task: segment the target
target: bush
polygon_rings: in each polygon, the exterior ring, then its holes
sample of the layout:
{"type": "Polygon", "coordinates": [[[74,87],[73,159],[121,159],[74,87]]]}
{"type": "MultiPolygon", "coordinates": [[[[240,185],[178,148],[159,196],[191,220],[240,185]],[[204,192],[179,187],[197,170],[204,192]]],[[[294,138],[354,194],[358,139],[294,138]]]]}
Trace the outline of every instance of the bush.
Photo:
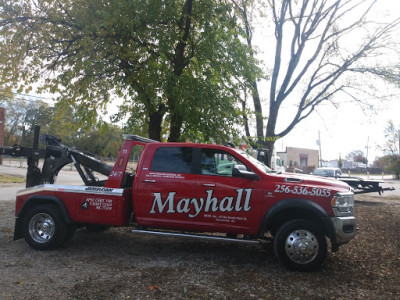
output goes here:
{"type": "Polygon", "coordinates": [[[400,155],[396,155],[395,154],[391,155],[387,155],[381,158],[385,171],[389,171],[393,173],[395,175],[396,179],[399,179],[400,175],[400,155]]]}

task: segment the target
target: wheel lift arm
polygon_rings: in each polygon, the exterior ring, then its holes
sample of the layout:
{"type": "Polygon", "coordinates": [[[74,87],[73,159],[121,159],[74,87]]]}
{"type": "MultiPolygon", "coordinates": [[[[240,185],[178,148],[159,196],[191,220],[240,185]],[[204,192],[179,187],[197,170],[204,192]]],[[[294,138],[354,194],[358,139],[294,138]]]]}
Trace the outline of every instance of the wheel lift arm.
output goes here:
{"type": "Polygon", "coordinates": [[[40,137],[40,141],[46,146],[45,149],[39,149],[39,142],[40,126],[35,126],[33,147],[32,148],[15,145],[12,147],[0,147],[0,155],[9,155],[13,157],[27,157],[27,162],[28,168],[26,178],[26,187],[30,187],[46,183],[54,183],[59,172],[66,164],[73,163],[85,185],[92,185],[97,186],[105,183],[97,180],[92,172],[97,172],[108,177],[113,167],[103,163],[92,156],[76,149],[62,144],[60,139],[56,137],[44,134],[40,137]],[[42,170],[39,167],[39,159],[44,159],[42,170]]]}

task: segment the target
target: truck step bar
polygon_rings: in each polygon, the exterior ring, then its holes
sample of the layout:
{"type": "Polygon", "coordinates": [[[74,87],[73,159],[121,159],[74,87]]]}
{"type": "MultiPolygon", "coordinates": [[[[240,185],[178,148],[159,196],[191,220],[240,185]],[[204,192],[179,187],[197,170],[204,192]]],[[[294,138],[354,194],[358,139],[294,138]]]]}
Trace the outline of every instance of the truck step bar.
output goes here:
{"type": "Polygon", "coordinates": [[[181,237],[197,239],[208,240],[224,242],[232,242],[236,243],[253,244],[258,244],[262,243],[258,240],[251,240],[240,238],[232,238],[220,236],[204,235],[192,234],[186,233],[182,233],[159,231],[134,229],[130,231],[135,234],[139,234],[156,235],[160,236],[177,237],[181,237]]]}

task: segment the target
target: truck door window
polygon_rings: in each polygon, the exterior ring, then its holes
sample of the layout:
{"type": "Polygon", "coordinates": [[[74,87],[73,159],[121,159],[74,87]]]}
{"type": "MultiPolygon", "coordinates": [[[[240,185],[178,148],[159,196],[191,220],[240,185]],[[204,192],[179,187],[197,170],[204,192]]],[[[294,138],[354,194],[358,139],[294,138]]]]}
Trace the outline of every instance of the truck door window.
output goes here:
{"type": "Polygon", "coordinates": [[[127,164],[126,171],[124,175],[124,178],[121,184],[121,187],[125,188],[130,187],[132,187],[135,174],[136,174],[137,163],[139,159],[141,153],[144,147],[140,145],[135,145],[131,150],[130,156],[127,164]]]}
{"type": "Polygon", "coordinates": [[[133,174],[137,173],[136,172],[137,164],[144,147],[140,145],[135,145],[132,149],[130,155],[129,161],[127,167],[127,172],[133,174]]]}
{"type": "Polygon", "coordinates": [[[188,147],[161,147],[156,150],[151,165],[151,171],[165,172],[176,173],[191,173],[192,165],[192,148],[188,147]]]}
{"type": "Polygon", "coordinates": [[[221,150],[213,149],[207,149],[203,148],[201,151],[201,174],[206,175],[228,176],[232,176],[232,172],[235,165],[244,165],[240,161],[230,154],[221,150]]]}

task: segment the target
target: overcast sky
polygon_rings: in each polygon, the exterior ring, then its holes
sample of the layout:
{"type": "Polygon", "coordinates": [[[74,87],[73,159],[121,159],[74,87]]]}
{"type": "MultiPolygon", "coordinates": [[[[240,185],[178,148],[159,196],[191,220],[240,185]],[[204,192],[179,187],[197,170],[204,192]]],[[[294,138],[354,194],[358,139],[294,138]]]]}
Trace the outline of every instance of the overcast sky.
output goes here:
{"type": "MultiPolygon", "coordinates": [[[[321,105],[316,112],[296,126],[296,128],[288,135],[277,141],[276,146],[276,151],[285,151],[285,147],[294,147],[316,149],[320,149],[317,144],[318,134],[320,134],[322,159],[327,160],[337,159],[341,156],[343,158],[349,153],[354,150],[362,150],[366,156],[368,147],[368,160],[371,164],[376,156],[382,156],[382,154],[376,146],[385,144],[384,130],[389,120],[392,120],[396,126],[400,126],[400,90],[390,85],[380,83],[380,91],[379,95],[393,95],[390,101],[381,102],[377,99],[370,99],[371,103],[374,103],[375,110],[369,110],[363,111],[360,106],[345,99],[338,109],[330,104],[321,105]]],[[[400,1],[388,0],[378,0],[376,4],[376,8],[380,12],[373,15],[378,19],[384,17],[386,22],[389,18],[393,19],[400,16],[400,1]]],[[[259,45],[261,51],[266,56],[273,54],[264,48],[263,45],[259,45]]],[[[285,115],[285,110],[289,111],[291,107],[284,107],[280,114],[285,115]]],[[[390,62],[389,56],[385,63],[390,62]]],[[[264,87],[264,98],[266,98],[264,87]]]]}
{"type": "Polygon", "coordinates": [[[354,150],[362,150],[366,156],[368,144],[368,160],[372,163],[376,156],[381,156],[382,154],[376,146],[383,145],[385,141],[384,136],[384,130],[388,120],[393,120],[395,125],[400,126],[400,100],[397,99],[380,105],[379,111],[376,114],[371,111],[363,112],[361,108],[354,104],[346,103],[336,110],[333,106],[327,105],[319,108],[318,112],[312,115],[301,123],[288,135],[277,142],[277,151],[285,150],[287,146],[293,147],[318,149],[317,140],[320,133],[322,159],[327,160],[337,159],[341,156],[343,158],[349,153],[354,150]]]}

